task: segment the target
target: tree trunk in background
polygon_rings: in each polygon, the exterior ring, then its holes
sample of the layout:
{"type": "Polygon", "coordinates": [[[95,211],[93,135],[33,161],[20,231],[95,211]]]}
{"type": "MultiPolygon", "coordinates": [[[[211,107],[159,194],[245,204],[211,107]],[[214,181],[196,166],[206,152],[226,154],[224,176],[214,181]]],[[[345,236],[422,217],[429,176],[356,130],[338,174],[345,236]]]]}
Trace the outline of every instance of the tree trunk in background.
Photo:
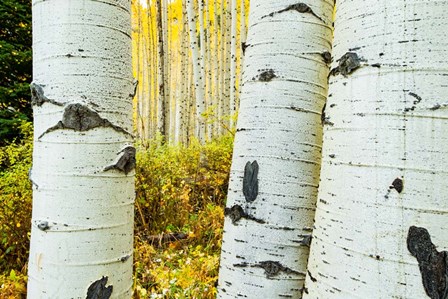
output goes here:
{"type": "Polygon", "coordinates": [[[33,184],[33,207],[31,241],[28,275],[28,298],[99,298],[96,290],[102,289],[103,295],[112,292],[110,298],[130,298],[132,291],[132,266],[134,179],[133,173],[135,150],[132,146],[132,99],[133,95],[131,55],[131,22],[130,1],[65,1],[57,0],[37,1],[33,2],[33,31],[34,81],[32,85],[34,116],[34,140],[33,169],[30,174],[33,184]]]}
{"type": "Polygon", "coordinates": [[[166,40],[163,40],[167,33],[164,33],[163,18],[164,13],[162,12],[164,8],[162,4],[162,0],[156,0],[157,10],[156,20],[157,24],[158,50],[158,71],[157,75],[158,97],[158,132],[165,138],[165,142],[169,140],[169,103],[166,96],[166,88],[167,90],[166,82],[167,82],[166,78],[167,76],[165,64],[166,54],[165,52],[167,47],[165,46],[166,40]]]}
{"type": "Polygon", "coordinates": [[[311,230],[318,187],[322,140],[321,113],[327,94],[328,66],[324,58],[330,54],[332,33],[331,24],[333,1],[313,1],[309,12],[301,13],[292,9],[290,1],[253,0],[251,9],[248,42],[251,46],[246,51],[244,81],[230,178],[220,267],[218,293],[218,298],[300,298],[305,277],[311,230]]]}
{"type": "Polygon", "coordinates": [[[308,298],[447,298],[446,252],[436,252],[448,248],[448,187],[447,183],[448,155],[448,128],[447,41],[439,35],[448,30],[448,1],[412,0],[383,1],[365,0],[349,1],[342,0],[337,3],[333,67],[328,102],[326,106],[323,161],[317,213],[306,283],[308,298]]]}
{"type": "Polygon", "coordinates": [[[219,131],[220,125],[219,120],[220,122],[220,117],[219,106],[221,93],[219,89],[219,80],[220,76],[219,67],[219,62],[220,52],[218,34],[219,34],[218,21],[218,8],[217,1],[213,0],[213,9],[214,13],[213,24],[213,53],[212,57],[213,63],[212,74],[214,74],[211,85],[213,86],[212,91],[212,95],[213,103],[215,120],[213,123],[213,136],[217,136],[219,131]]]}
{"type": "Polygon", "coordinates": [[[192,57],[193,69],[194,84],[195,88],[196,110],[196,129],[195,127],[196,136],[201,142],[205,142],[205,123],[204,119],[202,115],[205,111],[205,101],[203,80],[201,68],[197,38],[196,31],[196,15],[194,9],[194,5],[193,0],[186,0],[187,4],[187,13],[189,32],[190,44],[190,48],[192,57]]]}
{"type": "MultiPolygon", "coordinates": [[[[230,55],[230,74],[229,72],[230,80],[229,111],[230,115],[234,115],[236,112],[236,76],[237,54],[237,17],[238,13],[237,0],[230,0],[231,10],[231,33],[230,40],[231,38],[230,55]]],[[[232,129],[235,125],[231,118],[230,126],[232,129]]]]}

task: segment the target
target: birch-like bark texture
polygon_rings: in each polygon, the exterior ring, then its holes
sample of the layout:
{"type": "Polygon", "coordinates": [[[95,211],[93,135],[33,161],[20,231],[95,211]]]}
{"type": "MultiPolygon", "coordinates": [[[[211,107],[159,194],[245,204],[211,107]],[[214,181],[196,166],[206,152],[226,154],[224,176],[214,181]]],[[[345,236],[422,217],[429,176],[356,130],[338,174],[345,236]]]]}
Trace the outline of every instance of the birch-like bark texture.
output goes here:
{"type": "Polygon", "coordinates": [[[337,1],[333,58],[333,74],[330,78],[329,97],[325,112],[324,146],[319,199],[306,283],[308,298],[407,298],[446,298],[448,292],[446,252],[437,252],[448,249],[448,173],[448,98],[448,79],[447,40],[441,35],[448,30],[448,1],[412,0],[380,1],[370,0],[337,1]]]}
{"type": "Polygon", "coordinates": [[[330,51],[332,34],[331,23],[333,0],[308,2],[309,12],[295,11],[295,1],[252,0],[249,19],[248,46],[246,51],[244,79],[230,179],[223,238],[218,291],[218,298],[300,298],[305,277],[311,231],[318,188],[322,138],[321,113],[327,94],[327,78],[329,69],[323,57],[330,51]]]}
{"type": "MultiPolygon", "coordinates": [[[[238,9],[236,0],[230,0],[231,10],[231,31],[230,62],[230,91],[229,105],[230,115],[234,115],[237,109],[236,106],[236,76],[237,54],[237,46],[236,48],[237,40],[237,21],[238,9]]],[[[234,123],[231,118],[230,127],[234,127],[234,123]]]]}
{"type": "Polygon", "coordinates": [[[205,111],[205,100],[203,78],[201,69],[202,65],[200,61],[199,52],[196,34],[196,21],[197,17],[194,10],[194,5],[193,0],[186,0],[187,4],[186,11],[187,9],[187,15],[189,32],[190,46],[191,53],[193,65],[193,73],[195,90],[196,108],[196,136],[201,142],[205,142],[205,121],[202,115],[205,111]]]}
{"type": "Polygon", "coordinates": [[[100,290],[104,297],[111,292],[111,298],[130,298],[132,289],[133,219],[135,150],[132,146],[132,98],[136,89],[132,83],[131,44],[131,24],[130,1],[124,0],[81,1],[59,0],[34,0],[33,5],[33,80],[32,88],[34,115],[34,141],[33,168],[30,174],[33,185],[33,206],[31,244],[28,268],[28,298],[98,298],[100,290]]]}

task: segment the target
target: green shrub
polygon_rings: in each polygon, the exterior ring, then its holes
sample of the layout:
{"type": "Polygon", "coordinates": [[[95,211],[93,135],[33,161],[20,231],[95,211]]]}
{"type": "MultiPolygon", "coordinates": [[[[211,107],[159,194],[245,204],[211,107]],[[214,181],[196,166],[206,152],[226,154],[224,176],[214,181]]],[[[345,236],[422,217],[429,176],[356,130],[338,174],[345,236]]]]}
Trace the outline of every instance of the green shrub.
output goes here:
{"type": "Polygon", "coordinates": [[[28,178],[28,174],[32,161],[32,127],[31,123],[23,122],[20,128],[24,138],[17,142],[0,148],[0,273],[8,273],[12,270],[19,270],[23,269],[28,258],[29,236],[31,221],[31,205],[32,195],[31,184],[28,178]]]}
{"type": "Polygon", "coordinates": [[[227,191],[232,152],[233,137],[225,136],[201,146],[196,140],[192,142],[189,147],[162,145],[155,142],[145,146],[137,155],[136,184],[136,230],[150,234],[179,230],[189,222],[190,215],[202,210],[210,203],[223,207],[227,191]]]}

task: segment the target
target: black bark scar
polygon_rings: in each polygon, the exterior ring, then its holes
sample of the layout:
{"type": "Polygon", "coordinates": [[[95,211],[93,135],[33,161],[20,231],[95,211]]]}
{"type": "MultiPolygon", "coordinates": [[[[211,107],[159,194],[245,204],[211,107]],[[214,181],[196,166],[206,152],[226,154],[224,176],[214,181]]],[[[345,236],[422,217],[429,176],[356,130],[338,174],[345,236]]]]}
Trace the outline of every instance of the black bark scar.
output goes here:
{"type": "Polygon", "coordinates": [[[326,117],[325,111],[326,107],[326,103],[325,103],[322,109],[321,114],[321,124],[324,125],[326,117]]]}
{"type": "Polygon", "coordinates": [[[119,152],[120,155],[115,163],[109,166],[105,167],[104,171],[109,171],[107,170],[115,169],[123,172],[127,175],[129,172],[135,168],[136,162],[135,155],[136,157],[136,149],[132,146],[127,146],[119,152]]]}
{"type": "Polygon", "coordinates": [[[401,178],[397,178],[391,183],[393,184],[389,187],[392,189],[394,189],[399,193],[401,193],[402,192],[404,187],[403,180],[401,178]]]}
{"type": "Polygon", "coordinates": [[[332,61],[331,53],[327,51],[325,51],[320,54],[321,55],[323,59],[326,64],[330,64],[332,61]]]}
{"type": "Polygon", "coordinates": [[[274,12],[271,13],[266,16],[262,17],[263,18],[267,17],[271,17],[275,15],[276,14],[285,12],[290,11],[295,11],[301,13],[308,13],[312,15],[324,23],[325,23],[323,19],[315,13],[314,12],[307,4],[303,3],[295,3],[297,4],[290,5],[284,9],[274,12]]]}
{"type": "Polygon", "coordinates": [[[268,82],[275,78],[277,78],[277,76],[274,71],[275,70],[269,69],[265,70],[259,70],[262,71],[256,78],[253,79],[257,79],[262,82],[268,82]]]}
{"type": "Polygon", "coordinates": [[[89,286],[86,299],[109,299],[111,296],[113,290],[113,286],[110,286],[106,287],[107,282],[108,278],[103,276],[102,278],[94,282],[89,286]]]}
{"type": "Polygon", "coordinates": [[[224,215],[229,217],[234,225],[242,218],[246,218],[245,219],[254,221],[261,224],[263,224],[266,222],[263,220],[259,219],[247,214],[244,210],[240,205],[235,205],[230,208],[226,207],[224,211],[224,215]]]}
{"type": "Polygon", "coordinates": [[[259,166],[256,160],[252,162],[247,162],[245,167],[243,181],[243,193],[245,197],[247,202],[253,202],[256,198],[258,194],[258,176],[259,166]]]}
{"type": "Polygon", "coordinates": [[[246,49],[250,46],[245,42],[242,42],[241,45],[241,47],[243,55],[245,55],[245,53],[246,49]]]}
{"type": "Polygon", "coordinates": [[[408,95],[409,95],[416,99],[416,100],[413,101],[413,106],[409,108],[405,108],[404,110],[405,112],[414,111],[417,106],[422,100],[422,98],[418,95],[412,92],[409,92],[408,95]]]}
{"type": "Polygon", "coordinates": [[[256,263],[252,264],[246,263],[235,264],[232,266],[241,268],[244,267],[255,267],[264,269],[266,277],[270,278],[276,276],[281,272],[283,272],[287,274],[300,274],[300,272],[296,271],[284,266],[279,262],[275,261],[263,261],[256,263]]]}
{"type": "Polygon", "coordinates": [[[133,89],[131,93],[129,95],[132,100],[135,96],[137,91],[138,83],[139,83],[137,79],[134,79],[132,83],[133,85],[133,89]]]}
{"type": "Polygon", "coordinates": [[[50,227],[48,221],[38,221],[37,226],[40,230],[45,231],[49,229],[50,227]]]}
{"type": "Polygon", "coordinates": [[[80,103],[68,104],[64,109],[62,120],[58,122],[55,126],[51,127],[39,136],[39,138],[48,133],[56,130],[65,129],[69,129],[81,132],[90,130],[99,127],[109,127],[119,132],[132,136],[132,135],[122,128],[118,126],[113,124],[108,120],[100,117],[100,115],[95,111],[84,105],[80,103]]]}
{"type": "Polygon", "coordinates": [[[31,104],[37,106],[42,106],[45,102],[53,104],[59,106],[63,106],[63,104],[49,98],[45,96],[43,88],[43,86],[35,83],[34,82],[30,84],[31,96],[31,104]]]}
{"type": "Polygon", "coordinates": [[[312,239],[312,235],[311,234],[307,234],[305,235],[300,235],[300,237],[304,238],[300,241],[300,245],[308,247],[310,247],[312,239]]]}
{"type": "Polygon", "coordinates": [[[423,286],[427,295],[432,299],[448,299],[448,257],[446,251],[438,252],[435,245],[431,242],[431,238],[427,230],[421,227],[411,226],[409,229],[407,239],[407,247],[412,256],[414,256],[417,260],[421,274],[423,286]]]}
{"type": "Polygon", "coordinates": [[[360,61],[361,61],[357,54],[354,52],[347,52],[338,60],[339,64],[337,68],[337,72],[341,73],[344,77],[346,77],[360,67],[360,61]]]}

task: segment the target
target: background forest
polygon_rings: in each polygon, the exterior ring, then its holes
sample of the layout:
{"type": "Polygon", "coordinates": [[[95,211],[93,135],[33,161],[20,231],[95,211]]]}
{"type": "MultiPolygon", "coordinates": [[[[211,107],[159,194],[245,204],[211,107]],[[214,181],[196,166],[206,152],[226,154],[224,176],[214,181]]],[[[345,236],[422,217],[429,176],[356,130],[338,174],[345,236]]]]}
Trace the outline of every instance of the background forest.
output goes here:
{"type": "MultiPolygon", "coordinates": [[[[248,1],[181,1],[158,0],[154,1],[133,1],[133,56],[134,76],[138,81],[135,98],[134,115],[137,150],[135,219],[134,298],[211,298],[215,297],[224,210],[232,152],[235,119],[237,110],[242,57],[244,47],[248,1]]],[[[29,87],[32,71],[31,0],[5,0],[0,2],[0,75],[0,298],[24,298],[26,293],[26,278],[30,230],[32,190],[28,175],[32,160],[32,116],[29,87]]]]}

